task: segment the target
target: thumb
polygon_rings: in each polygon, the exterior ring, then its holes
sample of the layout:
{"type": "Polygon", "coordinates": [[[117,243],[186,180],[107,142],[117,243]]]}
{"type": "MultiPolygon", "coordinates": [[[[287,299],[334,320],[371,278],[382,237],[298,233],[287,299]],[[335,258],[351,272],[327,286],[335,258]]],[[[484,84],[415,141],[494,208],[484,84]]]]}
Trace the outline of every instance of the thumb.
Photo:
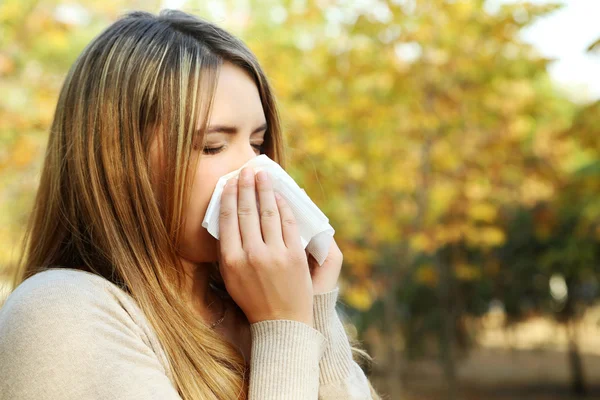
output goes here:
{"type": "Polygon", "coordinates": [[[308,251],[309,250],[305,250],[305,252],[307,257],[309,268],[309,272],[310,270],[311,277],[315,275],[314,274],[318,267],[318,263],[317,262],[314,258],[308,251]]]}

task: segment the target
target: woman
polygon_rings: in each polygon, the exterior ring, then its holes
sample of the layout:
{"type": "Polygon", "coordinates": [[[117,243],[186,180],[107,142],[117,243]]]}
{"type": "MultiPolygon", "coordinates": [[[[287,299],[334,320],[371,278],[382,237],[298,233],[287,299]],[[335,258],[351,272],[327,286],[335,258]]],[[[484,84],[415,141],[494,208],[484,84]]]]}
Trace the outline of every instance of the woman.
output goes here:
{"type": "Polygon", "coordinates": [[[69,71],[60,94],[51,130],[40,182],[13,291],[0,311],[0,399],[29,399],[362,399],[379,398],[354,360],[348,338],[335,309],[342,255],[334,241],[324,266],[315,268],[302,248],[293,215],[284,201],[275,197],[268,175],[244,169],[238,181],[228,182],[222,197],[220,221],[221,241],[216,240],[200,225],[218,178],[263,152],[282,165],[284,158],[281,132],[273,93],[255,57],[240,40],[214,25],[180,11],[164,10],[158,16],[145,12],[131,12],[110,26],[86,47],[69,71]]]}

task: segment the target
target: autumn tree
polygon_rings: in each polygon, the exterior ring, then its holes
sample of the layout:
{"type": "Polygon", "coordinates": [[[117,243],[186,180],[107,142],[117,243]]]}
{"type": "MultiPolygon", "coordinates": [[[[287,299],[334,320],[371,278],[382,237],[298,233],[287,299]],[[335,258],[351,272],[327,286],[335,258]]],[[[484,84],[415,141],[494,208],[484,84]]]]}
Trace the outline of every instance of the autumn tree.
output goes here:
{"type": "Polygon", "coordinates": [[[400,390],[395,385],[400,368],[396,333],[410,331],[421,319],[436,315],[442,361],[451,393],[454,380],[454,327],[466,306],[456,303],[460,282],[489,278],[483,265],[470,264],[460,252],[441,257],[443,248],[457,244],[489,250],[504,243],[506,237],[499,220],[502,204],[532,204],[554,196],[555,162],[567,150],[556,138],[558,131],[567,124],[570,116],[566,102],[553,92],[546,70],[547,61],[519,39],[520,30],[555,7],[523,4],[505,6],[495,13],[487,12],[482,1],[453,1],[433,0],[413,2],[382,1],[364,7],[335,2],[269,2],[271,14],[253,3],[253,17],[242,33],[259,55],[275,85],[281,101],[290,145],[293,173],[330,218],[346,255],[345,298],[356,309],[369,310],[377,300],[382,314],[370,319],[370,325],[380,323],[390,346],[385,364],[392,397],[400,390]],[[406,281],[433,288],[430,298],[407,298],[406,281]],[[400,312],[406,304],[431,303],[426,315],[400,312]],[[267,22],[260,15],[272,15],[267,22]]]}

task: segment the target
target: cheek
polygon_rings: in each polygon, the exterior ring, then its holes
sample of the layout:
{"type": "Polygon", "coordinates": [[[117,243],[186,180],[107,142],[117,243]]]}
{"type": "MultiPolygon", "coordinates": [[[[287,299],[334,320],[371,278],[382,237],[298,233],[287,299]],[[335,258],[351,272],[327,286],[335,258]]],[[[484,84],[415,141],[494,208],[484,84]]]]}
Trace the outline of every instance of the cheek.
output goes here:
{"type": "Polygon", "coordinates": [[[198,162],[198,164],[190,194],[190,215],[189,216],[201,223],[219,178],[229,172],[227,169],[222,167],[222,163],[214,162],[217,160],[207,159],[203,159],[198,162]]]}
{"type": "Polygon", "coordinates": [[[205,214],[218,179],[229,171],[221,171],[218,165],[212,165],[211,160],[200,160],[198,165],[190,195],[189,204],[184,216],[186,223],[184,234],[180,250],[181,254],[190,261],[199,262],[203,262],[216,261],[217,240],[212,237],[205,228],[202,227],[202,220],[205,214]]]}

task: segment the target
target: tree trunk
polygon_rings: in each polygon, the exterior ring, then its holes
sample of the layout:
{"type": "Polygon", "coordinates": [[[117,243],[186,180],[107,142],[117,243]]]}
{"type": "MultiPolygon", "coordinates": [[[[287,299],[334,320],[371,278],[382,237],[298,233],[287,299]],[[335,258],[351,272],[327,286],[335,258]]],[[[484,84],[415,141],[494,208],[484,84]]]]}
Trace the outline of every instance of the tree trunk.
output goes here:
{"type": "Polygon", "coordinates": [[[435,257],[440,272],[439,289],[440,308],[441,316],[442,328],[440,332],[440,352],[441,362],[444,372],[446,391],[446,399],[451,400],[457,399],[456,370],[454,353],[453,348],[455,341],[454,333],[455,331],[455,312],[452,300],[452,279],[453,275],[451,270],[452,266],[448,260],[440,260],[439,255],[435,257]]]}
{"type": "Polygon", "coordinates": [[[401,388],[401,364],[400,355],[396,348],[397,332],[397,326],[394,322],[396,319],[396,309],[397,305],[396,301],[395,290],[389,290],[384,301],[384,310],[387,329],[384,336],[387,340],[387,358],[385,363],[387,371],[385,380],[386,382],[386,395],[390,399],[398,399],[402,398],[401,388]]]}
{"type": "Polygon", "coordinates": [[[572,393],[578,396],[584,396],[587,392],[584,375],[583,366],[579,350],[578,323],[577,321],[571,320],[566,325],[569,343],[568,359],[571,373],[571,389],[572,393]]]}

